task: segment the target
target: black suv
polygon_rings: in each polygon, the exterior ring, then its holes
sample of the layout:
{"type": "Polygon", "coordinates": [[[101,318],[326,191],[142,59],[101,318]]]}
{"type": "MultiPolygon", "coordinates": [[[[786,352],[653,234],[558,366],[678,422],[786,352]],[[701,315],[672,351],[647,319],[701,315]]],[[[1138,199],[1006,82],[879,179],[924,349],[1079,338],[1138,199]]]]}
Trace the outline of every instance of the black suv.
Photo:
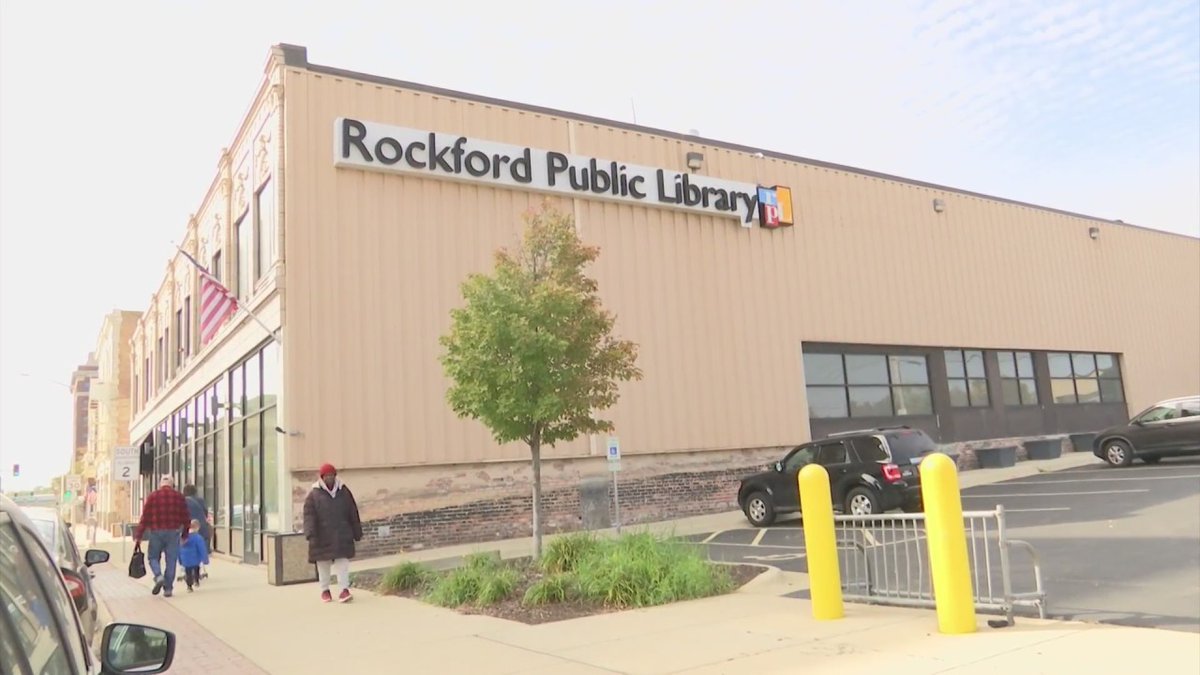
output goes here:
{"type": "Polygon", "coordinates": [[[936,451],[936,445],[928,435],[919,429],[901,426],[838,433],[797,447],[766,471],[742,479],[738,494],[738,504],[752,525],[760,527],[771,525],[778,514],[800,512],[798,474],[805,465],[816,462],[824,466],[829,474],[834,509],[852,515],[871,515],[899,508],[912,512],[922,509],[917,465],[924,456],[936,451]]]}

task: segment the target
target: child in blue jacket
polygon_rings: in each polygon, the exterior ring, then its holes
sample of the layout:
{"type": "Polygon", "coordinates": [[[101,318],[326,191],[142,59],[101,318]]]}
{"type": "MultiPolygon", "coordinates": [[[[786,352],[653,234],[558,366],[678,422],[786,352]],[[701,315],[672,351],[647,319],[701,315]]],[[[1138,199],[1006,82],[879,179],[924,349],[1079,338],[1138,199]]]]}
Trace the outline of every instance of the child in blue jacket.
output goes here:
{"type": "Polygon", "coordinates": [[[185,567],[185,575],[188,592],[194,592],[194,586],[198,586],[200,581],[200,566],[209,564],[209,560],[206,543],[200,532],[201,526],[199,520],[193,519],[190,525],[190,531],[181,544],[179,555],[180,564],[185,567]]]}

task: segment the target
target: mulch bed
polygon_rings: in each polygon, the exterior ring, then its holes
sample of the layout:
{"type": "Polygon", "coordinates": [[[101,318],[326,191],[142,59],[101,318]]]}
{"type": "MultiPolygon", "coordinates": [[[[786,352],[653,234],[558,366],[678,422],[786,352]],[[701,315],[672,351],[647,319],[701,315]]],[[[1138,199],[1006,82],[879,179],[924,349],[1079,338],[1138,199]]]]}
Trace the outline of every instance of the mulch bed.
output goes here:
{"type": "MultiPolygon", "coordinates": [[[[529,567],[522,569],[522,576],[510,598],[497,604],[483,607],[468,605],[460,607],[458,611],[465,614],[484,615],[531,624],[542,624],[620,611],[627,608],[610,607],[597,603],[573,601],[532,606],[526,606],[522,602],[527,589],[541,577],[541,572],[529,567]]],[[[740,588],[764,572],[766,568],[749,565],[726,565],[732,578],[735,590],[740,588]]],[[[378,593],[377,586],[383,571],[384,570],[358,573],[352,577],[352,586],[378,593]]],[[[417,589],[389,594],[394,596],[420,600],[423,592],[417,589]]]]}

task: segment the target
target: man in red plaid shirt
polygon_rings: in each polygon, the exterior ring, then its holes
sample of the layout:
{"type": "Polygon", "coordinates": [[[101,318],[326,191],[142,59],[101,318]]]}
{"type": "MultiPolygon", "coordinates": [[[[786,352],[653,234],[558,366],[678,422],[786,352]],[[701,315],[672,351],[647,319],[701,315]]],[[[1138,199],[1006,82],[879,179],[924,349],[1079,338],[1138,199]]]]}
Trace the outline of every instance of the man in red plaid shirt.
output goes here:
{"type": "Polygon", "coordinates": [[[160,487],[149,495],[144,502],[140,522],[134,533],[135,550],[139,549],[143,535],[148,533],[149,549],[147,555],[150,568],[154,576],[154,585],[152,593],[157,595],[161,590],[166,598],[172,596],[178,558],[183,534],[190,528],[190,516],[184,496],[174,488],[174,479],[169,475],[164,475],[160,482],[160,487]],[[165,554],[165,570],[160,565],[160,557],[165,554]]]}

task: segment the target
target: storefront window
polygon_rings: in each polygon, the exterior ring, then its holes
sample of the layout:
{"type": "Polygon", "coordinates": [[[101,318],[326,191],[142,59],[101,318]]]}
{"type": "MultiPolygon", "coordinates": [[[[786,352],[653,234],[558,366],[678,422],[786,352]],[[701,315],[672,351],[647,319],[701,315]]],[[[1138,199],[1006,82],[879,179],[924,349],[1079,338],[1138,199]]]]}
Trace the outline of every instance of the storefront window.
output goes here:
{"type": "Polygon", "coordinates": [[[245,447],[245,423],[240,421],[232,425],[230,452],[232,511],[230,525],[238,529],[244,525],[244,487],[243,454],[245,447]]]}
{"type": "Polygon", "coordinates": [[[216,471],[216,479],[214,487],[213,507],[216,511],[216,524],[221,526],[228,524],[228,500],[227,495],[228,475],[228,460],[227,431],[221,430],[213,436],[215,443],[216,471]]]}
{"type": "Polygon", "coordinates": [[[206,503],[210,509],[216,509],[218,505],[219,501],[217,497],[217,477],[216,479],[217,469],[215,452],[216,436],[211,435],[206,438],[204,445],[204,461],[205,467],[203,487],[203,492],[206,503]]]}
{"type": "Polygon", "coordinates": [[[237,365],[230,372],[229,377],[231,388],[230,413],[231,419],[239,419],[244,416],[245,412],[244,389],[244,370],[242,365],[237,365]]]}
{"type": "Polygon", "coordinates": [[[265,522],[264,526],[267,531],[281,532],[282,524],[279,501],[278,470],[278,435],[274,430],[277,424],[277,409],[273,407],[262,413],[263,442],[262,447],[263,456],[262,461],[263,506],[265,522]]]}
{"type": "Polygon", "coordinates": [[[263,407],[269,407],[276,404],[281,393],[281,372],[282,368],[281,357],[281,352],[277,343],[272,340],[262,349],[262,364],[263,374],[262,379],[263,407]]]}
{"type": "Polygon", "coordinates": [[[229,417],[230,416],[228,408],[229,400],[228,385],[228,378],[223,376],[214,385],[214,390],[216,405],[215,417],[218,421],[218,429],[220,425],[219,421],[229,417]]]}
{"type": "Polygon", "coordinates": [[[244,366],[245,374],[245,397],[246,405],[245,409],[247,416],[262,408],[261,399],[261,356],[257,352],[246,361],[244,366]]]}

